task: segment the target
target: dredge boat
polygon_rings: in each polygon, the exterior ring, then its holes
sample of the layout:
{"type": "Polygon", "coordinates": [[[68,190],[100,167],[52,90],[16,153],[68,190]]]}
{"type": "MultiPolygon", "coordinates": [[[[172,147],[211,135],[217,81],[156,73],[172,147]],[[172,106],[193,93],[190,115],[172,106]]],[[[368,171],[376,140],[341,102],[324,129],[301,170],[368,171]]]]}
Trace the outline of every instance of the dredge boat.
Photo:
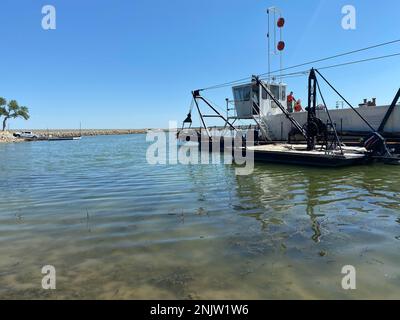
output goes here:
{"type": "MultiPolygon", "coordinates": [[[[351,106],[345,98],[336,103],[336,109],[321,104],[316,107],[316,116],[325,122],[332,121],[341,137],[354,136],[359,137],[368,135],[372,129],[378,131],[385,137],[400,138],[400,107],[397,103],[400,93],[398,92],[395,98],[394,106],[384,105],[378,106],[375,97],[370,102],[366,99],[356,107],[351,106]],[[329,108],[330,116],[326,113],[329,108]]],[[[229,117],[231,121],[242,120],[253,120],[261,129],[266,139],[274,141],[283,141],[292,133],[293,127],[291,123],[285,120],[286,116],[271,97],[263,91],[260,85],[251,81],[232,87],[234,108],[235,114],[229,117]]],[[[288,105],[288,99],[289,87],[282,81],[286,78],[308,73],[306,72],[292,72],[285,75],[283,71],[314,63],[303,63],[297,66],[283,68],[282,57],[286,46],[281,32],[285,25],[285,20],[277,7],[272,7],[267,10],[268,18],[268,72],[262,75],[266,77],[264,82],[274,97],[287,111],[294,108],[288,105]],[[281,69],[271,73],[271,60],[278,55],[281,69]],[[271,42],[273,42],[273,50],[271,50],[271,42]]],[[[400,39],[348,52],[317,60],[316,62],[324,61],[347,55],[398,43],[400,39]]],[[[394,57],[400,54],[387,55],[325,67],[319,70],[335,67],[342,67],[359,62],[365,62],[394,57]]],[[[307,120],[307,112],[295,112],[291,115],[297,122],[303,125],[307,120]]]]}
{"type": "MultiPolygon", "coordinates": [[[[329,121],[327,110],[329,110],[331,119],[341,137],[363,137],[368,135],[371,131],[371,127],[375,130],[380,132],[384,137],[391,138],[400,138],[400,105],[396,103],[389,105],[377,106],[375,98],[371,102],[365,101],[357,107],[349,107],[338,109],[325,108],[323,104],[318,105],[316,109],[316,116],[321,119],[325,123],[329,121]],[[385,115],[389,115],[384,123],[385,115]],[[369,125],[363,120],[364,118],[369,124],[369,125]]],[[[235,115],[228,117],[234,122],[237,120],[252,120],[260,129],[266,139],[273,141],[285,141],[294,132],[292,123],[287,121],[285,115],[272,98],[262,91],[261,85],[254,83],[249,83],[242,85],[233,87],[234,105],[235,115]]],[[[270,83],[263,81],[263,84],[268,87],[277,101],[287,110],[289,109],[287,103],[287,85],[283,83],[270,83]]],[[[291,116],[299,123],[303,125],[307,120],[307,111],[291,112],[291,116]]],[[[394,100],[398,101],[400,92],[398,92],[394,100]]]]}
{"type": "MultiPolygon", "coordinates": [[[[220,149],[239,148],[225,141],[226,136],[233,137],[241,136],[243,153],[254,152],[254,159],[260,161],[319,166],[341,166],[367,163],[377,161],[393,164],[399,164],[399,157],[387,142],[385,137],[400,138],[400,107],[398,103],[400,96],[399,88],[390,106],[376,106],[376,100],[366,101],[355,108],[316,68],[300,72],[308,75],[308,97],[307,106],[303,112],[291,112],[287,100],[288,86],[281,81],[277,83],[269,75],[266,82],[261,76],[252,76],[251,81],[232,86],[235,115],[229,115],[229,99],[227,99],[227,113],[225,117],[203,94],[209,88],[192,91],[193,100],[188,114],[178,135],[178,140],[209,144],[208,151],[219,142],[220,149]],[[327,106],[318,81],[322,81],[339,96],[347,108],[332,110],[327,106]],[[217,134],[206,125],[206,118],[221,118],[224,122],[224,128],[217,134]],[[202,126],[198,129],[191,129],[192,121],[192,109],[196,107],[202,126]],[[247,129],[252,130],[252,137],[235,124],[239,120],[249,120],[253,123],[247,129]],[[342,142],[345,136],[362,138],[362,142],[352,146],[347,146],[342,142]],[[204,114],[199,104],[205,104],[213,114],[204,114]],[[321,99],[322,103],[317,104],[317,97],[321,99]],[[189,128],[184,129],[187,123],[189,128]]],[[[281,16],[275,24],[281,29],[284,24],[284,20],[281,16]]],[[[278,50],[282,51],[285,43],[281,40],[277,45],[278,50]]],[[[386,45],[383,44],[343,54],[341,56],[379,46],[386,45]]],[[[351,64],[374,60],[374,58],[351,62],[351,64]]],[[[396,40],[385,44],[400,42],[396,40]]],[[[239,83],[239,79],[230,83],[239,83]]],[[[220,84],[211,88],[220,88],[220,84]]],[[[331,59],[338,56],[334,56],[323,60],[331,59]]],[[[378,58],[392,57],[393,55],[378,58]]],[[[347,64],[335,65],[342,66],[347,64]]]]}
{"type": "MultiPolygon", "coordinates": [[[[342,166],[368,163],[376,161],[393,164],[400,164],[400,159],[388,145],[382,134],[396,107],[400,94],[400,88],[392,103],[387,109],[377,129],[370,124],[366,118],[343,97],[317,69],[311,69],[309,73],[308,86],[308,106],[305,113],[305,123],[301,124],[286,108],[281,99],[275,95],[270,86],[257,76],[253,76],[251,88],[254,95],[259,94],[265,104],[271,108],[277,108],[282,116],[282,123],[291,128],[287,143],[276,143],[271,138],[271,132],[265,119],[260,115],[260,110],[266,106],[251,99],[252,116],[258,126],[250,129],[252,133],[253,139],[249,141],[247,133],[234,126],[237,116],[232,123],[230,117],[225,117],[205,98],[201,94],[201,90],[196,90],[192,92],[194,104],[198,112],[203,127],[199,129],[184,130],[185,123],[192,124],[191,109],[184,122],[181,130],[178,134],[178,139],[183,141],[198,142],[201,150],[212,150],[217,142],[220,147],[220,151],[230,148],[240,148],[244,154],[250,153],[254,154],[254,159],[260,161],[304,165],[337,167],[342,166]],[[338,133],[337,127],[326,104],[320,87],[318,77],[322,80],[345,101],[349,104],[352,115],[360,120],[369,130],[361,146],[357,147],[346,147],[338,133]],[[210,117],[221,118],[225,123],[225,131],[218,135],[212,135],[204,119],[210,117]],[[293,144],[290,137],[294,135],[300,135],[307,145],[293,144]],[[207,105],[214,113],[210,114],[203,114],[200,107],[201,102],[207,105]],[[232,145],[232,140],[226,139],[227,136],[237,138],[238,135],[242,142],[242,146],[232,145]],[[324,118],[320,117],[321,106],[316,104],[318,94],[323,102],[324,118]],[[204,149],[204,142],[208,145],[204,149]],[[227,145],[226,141],[231,141],[227,145]]],[[[249,107],[248,102],[239,100],[239,108],[249,107]]]]}

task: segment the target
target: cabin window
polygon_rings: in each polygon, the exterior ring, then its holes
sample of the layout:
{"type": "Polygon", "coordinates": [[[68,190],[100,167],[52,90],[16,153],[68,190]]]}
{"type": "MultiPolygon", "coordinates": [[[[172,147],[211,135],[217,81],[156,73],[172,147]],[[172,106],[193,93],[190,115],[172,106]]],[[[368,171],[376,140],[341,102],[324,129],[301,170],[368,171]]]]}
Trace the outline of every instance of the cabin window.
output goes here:
{"type": "Polygon", "coordinates": [[[284,101],[286,100],[286,89],[285,87],[281,87],[281,100],[284,101]]]}
{"type": "Polygon", "coordinates": [[[254,103],[255,101],[258,105],[260,103],[259,98],[259,88],[258,86],[254,86],[252,89],[252,99],[254,103]]]}
{"type": "Polygon", "coordinates": [[[264,100],[268,100],[269,98],[268,94],[267,93],[263,88],[262,90],[262,99],[264,100]]]}
{"type": "Polygon", "coordinates": [[[270,85],[270,90],[274,97],[279,100],[280,94],[279,86],[275,85],[270,85]]]}
{"type": "MultiPolygon", "coordinates": [[[[280,100],[280,87],[276,85],[271,85],[270,84],[269,89],[272,94],[276,99],[280,100]]],[[[266,91],[264,90],[262,90],[262,99],[266,100],[270,98],[266,91]]],[[[286,98],[286,93],[284,88],[283,90],[283,94],[286,98]]],[[[285,98],[281,99],[284,100],[285,98]]]]}
{"type": "Polygon", "coordinates": [[[234,91],[234,97],[235,101],[249,101],[250,99],[251,87],[243,87],[239,88],[235,88],[234,91]]]}

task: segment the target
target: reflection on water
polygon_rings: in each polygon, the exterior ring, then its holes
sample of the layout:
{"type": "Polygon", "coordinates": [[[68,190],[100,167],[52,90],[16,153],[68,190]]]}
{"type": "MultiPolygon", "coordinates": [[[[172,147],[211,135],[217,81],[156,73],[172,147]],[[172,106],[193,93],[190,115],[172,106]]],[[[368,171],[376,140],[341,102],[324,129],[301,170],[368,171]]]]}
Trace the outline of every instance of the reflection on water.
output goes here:
{"type": "Polygon", "coordinates": [[[145,160],[146,143],[143,135],[86,138],[81,141],[0,145],[0,242],[0,298],[73,298],[126,299],[165,298],[200,299],[229,298],[234,299],[329,298],[400,298],[400,273],[398,269],[400,237],[400,168],[389,166],[356,167],[343,169],[319,169],[274,165],[257,164],[254,173],[248,176],[236,176],[233,167],[228,165],[190,165],[148,166],[145,160]],[[357,290],[349,292],[341,289],[341,267],[351,264],[357,268],[357,290]],[[57,272],[57,290],[50,292],[41,289],[41,266],[55,265],[57,272]]]}

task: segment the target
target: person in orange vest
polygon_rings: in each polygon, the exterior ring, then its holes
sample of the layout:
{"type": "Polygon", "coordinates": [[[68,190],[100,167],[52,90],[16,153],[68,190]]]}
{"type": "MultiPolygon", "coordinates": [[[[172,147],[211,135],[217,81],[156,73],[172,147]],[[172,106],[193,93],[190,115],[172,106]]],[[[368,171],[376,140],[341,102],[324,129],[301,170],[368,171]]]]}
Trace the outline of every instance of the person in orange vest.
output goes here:
{"type": "Polygon", "coordinates": [[[299,100],[301,99],[297,100],[294,108],[295,112],[299,112],[303,111],[303,109],[301,105],[301,100],[299,100]]]}
{"type": "Polygon", "coordinates": [[[293,105],[295,101],[295,99],[293,95],[293,92],[289,92],[291,93],[287,96],[287,111],[291,113],[293,112],[293,105]]]}

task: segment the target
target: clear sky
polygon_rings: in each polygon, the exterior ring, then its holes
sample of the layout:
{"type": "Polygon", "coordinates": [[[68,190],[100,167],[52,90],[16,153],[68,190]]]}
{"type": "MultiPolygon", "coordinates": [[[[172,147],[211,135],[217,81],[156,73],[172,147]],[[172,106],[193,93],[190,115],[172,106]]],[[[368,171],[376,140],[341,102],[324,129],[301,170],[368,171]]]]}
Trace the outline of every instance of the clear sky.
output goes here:
{"type": "MultiPolygon", "coordinates": [[[[278,0],[274,1],[254,0],[81,0],[2,0],[0,4],[1,73],[0,96],[17,100],[31,109],[30,121],[12,120],[9,128],[78,128],[81,121],[84,128],[128,128],[167,127],[169,120],[183,120],[190,104],[191,90],[267,71],[267,23],[266,8],[273,5],[280,7],[287,22],[284,31],[286,45],[284,65],[288,66],[350,50],[400,38],[400,0],[367,1],[363,0],[278,0]],[[342,7],[348,4],[355,5],[357,16],[356,30],[344,30],[341,25],[342,7]],[[55,5],[57,30],[42,30],[42,5],[55,5]]],[[[378,103],[390,103],[400,83],[400,56],[383,61],[324,71],[325,75],[354,103],[358,103],[364,98],[378,97],[378,103]]],[[[393,45],[333,61],[323,62],[315,67],[362,58],[400,52],[400,44],[393,45]]],[[[289,86],[299,98],[306,99],[306,77],[287,80],[289,86]]],[[[229,89],[203,93],[223,107],[225,97],[232,97],[229,89]]],[[[338,99],[327,94],[331,106],[338,99]]]]}

